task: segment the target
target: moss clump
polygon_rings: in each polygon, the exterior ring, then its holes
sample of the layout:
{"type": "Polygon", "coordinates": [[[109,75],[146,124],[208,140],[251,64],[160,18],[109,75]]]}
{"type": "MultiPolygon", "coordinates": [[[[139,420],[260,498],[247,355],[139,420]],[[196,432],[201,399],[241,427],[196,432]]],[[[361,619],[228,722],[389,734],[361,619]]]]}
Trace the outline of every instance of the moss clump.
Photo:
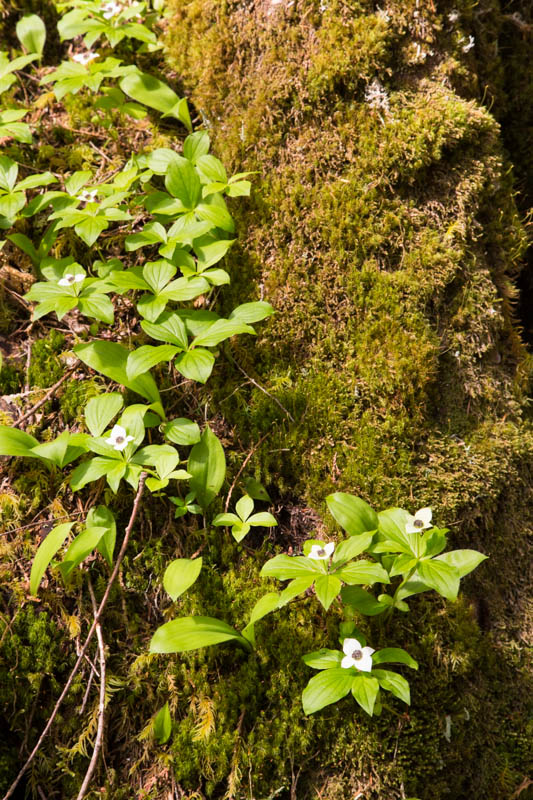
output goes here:
{"type": "Polygon", "coordinates": [[[36,340],[32,343],[32,348],[29,375],[29,379],[31,387],[47,388],[57,381],[62,375],[64,371],[64,365],[59,357],[65,348],[65,337],[55,329],[51,329],[47,336],[36,340]]]}

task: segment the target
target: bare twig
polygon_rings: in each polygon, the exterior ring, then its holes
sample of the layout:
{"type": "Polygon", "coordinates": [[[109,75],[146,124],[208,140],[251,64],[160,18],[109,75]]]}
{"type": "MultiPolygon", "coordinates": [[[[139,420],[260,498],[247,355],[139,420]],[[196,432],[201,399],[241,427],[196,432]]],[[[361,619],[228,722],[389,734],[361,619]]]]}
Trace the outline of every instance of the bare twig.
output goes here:
{"type": "Polygon", "coordinates": [[[17,428],[28,419],[32,417],[35,412],[46,403],[59,387],[72,373],[76,369],[77,365],[70,367],[67,371],[48,391],[42,399],[36,404],[24,415],[15,422],[12,427],[17,428]]]}
{"type": "Polygon", "coordinates": [[[269,432],[263,436],[251,450],[248,454],[236,475],[234,480],[228,492],[225,504],[225,513],[227,513],[229,506],[232,494],[238,480],[250,460],[256,451],[263,442],[268,436],[269,432]]]}
{"type": "Polygon", "coordinates": [[[105,608],[114,582],[117,576],[128,545],[129,538],[137,516],[144,488],[146,473],[142,472],[140,476],[139,484],[130,519],[126,528],[123,541],[112,573],[110,577],[105,591],[88,633],[86,639],[75,664],[47,723],[35,746],[10,787],[2,800],[8,800],[13,794],[21,779],[34,759],[51,727],[79,669],[91,640],[105,608]]]}
{"type": "MultiPolygon", "coordinates": [[[[99,658],[100,666],[100,684],[99,703],[97,732],[92,757],[76,800],[83,800],[96,766],[102,745],[105,721],[105,701],[106,671],[105,650],[103,637],[101,627],[97,621],[95,630],[98,643],[99,658]]],[[[92,584],[89,577],[89,590],[93,607],[93,611],[96,619],[98,613],[92,584]]]]}

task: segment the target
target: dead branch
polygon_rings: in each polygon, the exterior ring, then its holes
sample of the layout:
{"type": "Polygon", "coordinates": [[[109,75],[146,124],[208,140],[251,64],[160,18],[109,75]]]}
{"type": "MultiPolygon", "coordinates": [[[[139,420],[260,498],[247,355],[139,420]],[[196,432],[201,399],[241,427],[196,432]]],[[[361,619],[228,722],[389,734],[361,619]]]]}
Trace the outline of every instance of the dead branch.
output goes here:
{"type": "Polygon", "coordinates": [[[72,373],[76,368],[77,364],[68,369],[66,373],[50,388],[42,399],[36,404],[24,415],[15,422],[14,422],[12,427],[17,428],[28,419],[32,417],[35,412],[46,403],[59,387],[72,373]]]}

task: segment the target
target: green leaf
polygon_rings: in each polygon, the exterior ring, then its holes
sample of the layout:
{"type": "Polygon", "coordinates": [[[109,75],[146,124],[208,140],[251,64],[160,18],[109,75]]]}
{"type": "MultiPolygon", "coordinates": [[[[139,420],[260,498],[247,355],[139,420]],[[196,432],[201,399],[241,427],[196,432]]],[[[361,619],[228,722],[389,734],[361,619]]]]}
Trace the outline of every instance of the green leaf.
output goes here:
{"type": "Polygon", "coordinates": [[[214,182],[223,184],[225,186],[228,181],[227,173],[221,161],[212,155],[205,154],[199,157],[196,162],[197,168],[205,183],[210,183],[214,182]]]}
{"type": "Polygon", "coordinates": [[[390,584],[389,574],[379,563],[365,560],[360,561],[352,562],[337,570],[336,575],[343,581],[348,584],[356,584],[369,585],[378,582],[390,584]]]}
{"type": "Polygon", "coordinates": [[[220,526],[232,526],[241,522],[241,521],[237,515],[232,513],[223,513],[216,515],[212,522],[213,526],[217,527],[220,526]]]}
{"type": "Polygon", "coordinates": [[[154,736],[159,745],[165,744],[170,738],[172,731],[172,725],[168,701],[159,711],[155,717],[154,722],[154,736]]]}
{"type": "Polygon", "coordinates": [[[373,538],[374,533],[363,533],[365,534],[355,535],[337,545],[333,555],[332,566],[335,568],[344,563],[359,555],[366,550],[367,550],[373,538]]]}
{"type": "Polygon", "coordinates": [[[169,193],[181,201],[185,210],[190,211],[194,210],[198,203],[201,197],[201,184],[196,170],[188,159],[177,156],[169,165],[165,178],[165,185],[169,193]]]}
{"type": "Polygon", "coordinates": [[[93,437],[99,437],[106,429],[111,421],[119,412],[122,408],[124,403],[122,395],[118,393],[107,393],[90,399],[85,408],[85,421],[88,428],[93,437]]]}
{"type": "Polygon", "coordinates": [[[375,705],[379,692],[379,684],[378,679],[362,673],[360,673],[354,677],[352,674],[352,684],[351,688],[353,696],[360,706],[372,717],[375,705]]]}
{"type": "Polygon", "coordinates": [[[231,531],[232,535],[237,542],[240,542],[247,535],[250,530],[250,526],[247,522],[243,522],[239,520],[232,526],[231,531]]]}
{"type": "Polygon", "coordinates": [[[121,90],[138,102],[164,113],[172,110],[179,103],[179,98],[176,94],[170,87],[153,76],[136,70],[125,76],[119,83],[121,90]]]}
{"type": "Polygon", "coordinates": [[[271,559],[265,563],[260,572],[261,577],[274,577],[283,580],[295,578],[312,577],[316,577],[324,574],[317,561],[309,558],[297,556],[290,556],[281,554],[271,559]]]}
{"type": "Polygon", "coordinates": [[[209,152],[210,142],[209,136],[206,131],[198,131],[191,134],[185,139],[183,146],[183,155],[194,164],[201,156],[205,155],[209,152]]]}
{"type": "Polygon", "coordinates": [[[192,346],[212,347],[217,345],[222,341],[234,335],[244,333],[255,335],[254,329],[250,326],[244,323],[237,321],[220,319],[212,324],[206,332],[197,336],[192,342],[192,346]]]}
{"type": "Polygon", "coordinates": [[[191,560],[183,558],[177,559],[171,562],[166,569],[163,578],[163,585],[166,591],[174,601],[188,589],[197,579],[200,573],[202,566],[202,557],[191,560]]]}
{"type": "Polygon", "coordinates": [[[146,345],[138,348],[131,352],[127,360],[126,370],[129,380],[134,380],[138,378],[158,364],[165,361],[169,361],[179,352],[178,348],[172,345],[166,345],[154,346],[146,345]]]}
{"type": "Polygon", "coordinates": [[[416,670],[418,669],[418,663],[404,650],[400,648],[385,648],[374,653],[372,657],[373,666],[385,663],[399,663],[404,664],[409,667],[416,670]]]}
{"type": "Polygon", "coordinates": [[[146,263],[143,269],[143,277],[154,293],[159,294],[169,282],[173,278],[177,271],[176,267],[172,264],[165,260],[158,260],[158,261],[146,263]]]}
{"type": "Polygon", "coordinates": [[[81,463],[73,472],[70,479],[70,486],[73,491],[77,491],[82,488],[88,483],[98,480],[110,470],[115,462],[111,459],[96,457],[81,463]]]}
{"type": "Polygon", "coordinates": [[[190,489],[196,493],[196,498],[203,509],[207,508],[217,495],[223,484],[226,472],[226,462],[223,448],[215,434],[206,426],[199,443],[195,444],[190,453],[186,470],[193,476],[190,481],[190,489]]]}
{"type": "Polygon", "coordinates": [[[408,513],[404,509],[396,508],[391,508],[379,513],[379,534],[381,539],[395,541],[412,552],[409,536],[406,532],[406,524],[408,520],[408,513]]]}
{"type": "Polygon", "coordinates": [[[326,499],[329,510],[335,519],[351,536],[367,532],[376,530],[378,526],[378,517],[374,510],[362,499],[345,493],[338,492],[328,496],[326,499]]]}
{"type": "Polygon", "coordinates": [[[351,606],[364,615],[373,616],[383,613],[388,607],[388,605],[377,600],[368,592],[358,586],[344,586],[341,590],[341,596],[343,603],[351,606]]]}
{"type": "Polygon", "coordinates": [[[156,324],[145,320],[141,321],[141,326],[146,333],[154,339],[174,344],[183,349],[187,349],[188,345],[188,339],[186,327],[184,323],[178,314],[174,312],[163,313],[156,324]]]}
{"type": "Polygon", "coordinates": [[[351,690],[354,677],[352,672],[348,670],[340,668],[327,669],[312,677],[308,683],[302,694],[303,709],[305,714],[309,715],[345,697],[351,690]]]}
{"type": "Polygon", "coordinates": [[[40,58],[42,55],[46,38],[46,30],[43,20],[38,16],[34,14],[23,16],[18,22],[16,26],[16,33],[19,40],[27,52],[32,54],[36,53],[40,58]]]}
{"type": "Polygon", "coordinates": [[[55,527],[46,537],[40,545],[36,553],[32,566],[30,576],[30,595],[36,596],[42,579],[47,567],[60,548],[67,537],[75,522],[68,522],[55,527]]]}
{"type": "Polygon", "coordinates": [[[201,437],[200,429],[197,423],[185,418],[178,418],[168,422],[163,427],[163,433],[166,439],[179,445],[193,445],[200,441],[201,437]]]}
{"type": "Polygon", "coordinates": [[[149,649],[150,653],[174,653],[185,652],[231,640],[236,640],[246,644],[246,640],[233,628],[223,621],[213,618],[198,616],[175,619],[164,624],[157,629],[151,640],[149,649]]]}
{"type": "Polygon", "coordinates": [[[310,576],[301,577],[293,579],[280,594],[279,599],[279,608],[280,608],[289,603],[293,599],[307,590],[314,582],[316,578],[316,573],[310,576]]]}
{"type": "Polygon", "coordinates": [[[33,448],[39,445],[38,440],[32,436],[20,430],[6,426],[0,426],[0,456],[18,456],[35,457],[35,455],[31,452],[33,448]]]}
{"type": "Polygon", "coordinates": [[[248,524],[252,526],[257,526],[270,527],[277,526],[277,522],[274,516],[268,512],[259,512],[254,514],[247,519],[248,524]]]}
{"type": "Polygon", "coordinates": [[[106,479],[109,486],[115,494],[118,492],[120,482],[125,475],[128,468],[127,464],[121,461],[119,463],[115,462],[106,473],[106,479]]]}
{"type": "Polygon", "coordinates": [[[239,517],[243,522],[247,521],[253,510],[254,506],[254,502],[252,498],[245,494],[236,504],[235,508],[237,513],[239,517]]]}
{"type": "Polygon", "coordinates": [[[258,481],[253,478],[247,478],[244,482],[244,487],[247,494],[251,497],[256,500],[260,500],[267,501],[271,502],[271,498],[263,485],[258,481]]]}
{"type": "Polygon", "coordinates": [[[114,516],[110,509],[103,505],[99,505],[89,511],[85,523],[87,528],[94,527],[104,528],[106,532],[102,536],[97,545],[97,549],[105,559],[110,567],[113,563],[113,556],[116,540],[116,524],[114,516]]]}
{"type": "Polygon", "coordinates": [[[466,550],[455,550],[438,556],[434,561],[442,562],[453,568],[461,579],[472,571],[488,557],[478,551],[465,549],[466,550]]]}
{"type": "Polygon", "coordinates": [[[343,655],[340,651],[323,648],[323,649],[302,656],[302,659],[306,665],[314,669],[323,670],[333,668],[339,668],[343,657],[343,655]]]}
{"type": "Polygon", "coordinates": [[[444,562],[433,559],[434,560],[421,561],[418,566],[417,572],[414,577],[420,577],[425,584],[436,591],[448,600],[456,600],[459,590],[460,576],[455,568],[444,562]]]}
{"type": "Polygon", "coordinates": [[[328,610],[331,604],[340,592],[342,584],[338,578],[332,575],[324,575],[317,578],[315,584],[315,591],[318,598],[326,611],[328,610]]]}
{"type": "Polygon", "coordinates": [[[256,301],[258,302],[245,303],[235,308],[231,313],[229,319],[232,320],[237,320],[244,323],[249,324],[258,322],[270,316],[276,312],[269,303],[262,301],[256,301]]]}
{"type": "Polygon", "coordinates": [[[151,375],[147,373],[132,380],[128,378],[126,367],[129,351],[118,343],[101,340],[80,344],[74,347],[74,352],[88,366],[120,384],[131,389],[147,399],[152,403],[161,406],[161,399],[156,385],[151,375]]]}
{"type": "Polygon", "coordinates": [[[91,216],[74,225],[75,231],[85,244],[90,247],[94,244],[102,232],[108,228],[108,220],[103,216],[91,216]]]}
{"type": "Polygon", "coordinates": [[[208,350],[201,348],[196,348],[180,354],[176,359],[174,363],[177,370],[185,377],[191,380],[204,384],[210,376],[214,365],[215,359],[214,355],[208,350]]]}
{"type": "Polygon", "coordinates": [[[110,325],[114,323],[114,306],[110,299],[104,294],[93,293],[89,296],[81,296],[78,302],[78,306],[81,313],[93,319],[96,319],[110,325]]]}
{"type": "Polygon", "coordinates": [[[98,527],[90,527],[83,530],[73,541],[69,547],[62,562],[59,566],[64,581],[68,576],[76,567],[80,565],[85,558],[92,553],[107,529],[98,527]]]}
{"type": "MultiPolygon", "coordinates": [[[[64,431],[61,435],[54,440],[40,444],[33,448],[32,453],[41,458],[47,459],[60,468],[64,467],[68,447],[71,436],[68,431],[64,431]]],[[[74,457],[84,452],[84,448],[80,448],[74,457]]]]}
{"type": "Polygon", "coordinates": [[[202,272],[210,267],[219,261],[224,257],[235,240],[217,240],[213,241],[212,237],[207,236],[200,239],[195,240],[194,245],[194,250],[198,258],[198,271],[202,272]]]}
{"type": "MultiPolygon", "coordinates": [[[[146,166],[158,175],[165,175],[171,163],[175,160],[180,158],[177,153],[169,148],[158,148],[146,155],[146,166]]],[[[165,241],[167,237],[163,236],[163,238],[158,238],[153,241],[165,241]]]]}
{"type": "Polygon", "coordinates": [[[243,632],[252,625],[264,617],[278,608],[279,593],[275,592],[271,592],[266,594],[257,601],[253,608],[247,625],[243,632]]]}
{"type": "Polygon", "coordinates": [[[390,692],[395,696],[407,704],[410,705],[410,689],[408,681],[402,676],[392,671],[375,669],[376,670],[372,670],[372,676],[376,678],[383,689],[390,692]]]}

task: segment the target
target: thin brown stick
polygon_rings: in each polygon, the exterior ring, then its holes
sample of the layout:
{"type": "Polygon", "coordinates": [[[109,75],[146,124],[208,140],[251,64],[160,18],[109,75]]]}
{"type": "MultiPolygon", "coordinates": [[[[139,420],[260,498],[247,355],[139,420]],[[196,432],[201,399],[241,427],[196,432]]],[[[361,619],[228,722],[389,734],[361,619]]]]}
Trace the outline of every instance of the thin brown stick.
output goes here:
{"type": "Polygon", "coordinates": [[[66,373],[50,388],[42,399],[36,404],[24,415],[15,422],[13,423],[12,427],[17,428],[28,419],[32,417],[35,412],[46,403],[59,387],[72,373],[76,369],[77,365],[74,365],[68,369],[66,373]]]}
{"type": "Polygon", "coordinates": [[[251,450],[248,454],[236,475],[234,480],[230,488],[226,499],[225,506],[225,513],[227,513],[233,491],[239,478],[254,454],[259,447],[268,436],[269,432],[263,436],[251,450]]]}
{"type": "Polygon", "coordinates": [[[118,574],[138,512],[146,478],[146,472],[141,472],[139,484],[130,519],[126,528],[123,541],[112,573],[110,577],[105,591],[81,651],[48,721],[40,737],[19,773],[3,798],[3,800],[8,800],[13,794],[21,779],[32,762],[42,743],[48,733],[69,690],[84,658],[87,649],[106,606],[112,586],[118,574]]]}
{"type": "MultiPolygon", "coordinates": [[[[99,703],[97,732],[92,757],[77,797],[77,800],[83,800],[96,766],[102,745],[105,721],[105,707],[106,667],[104,642],[101,627],[98,621],[95,630],[98,643],[98,647],[100,667],[100,682],[99,703]]],[[[89,580],[89,590],[93,607],[93,611],[96,619],[97,611],[96,601],[91,581],[89,580]]]]}

